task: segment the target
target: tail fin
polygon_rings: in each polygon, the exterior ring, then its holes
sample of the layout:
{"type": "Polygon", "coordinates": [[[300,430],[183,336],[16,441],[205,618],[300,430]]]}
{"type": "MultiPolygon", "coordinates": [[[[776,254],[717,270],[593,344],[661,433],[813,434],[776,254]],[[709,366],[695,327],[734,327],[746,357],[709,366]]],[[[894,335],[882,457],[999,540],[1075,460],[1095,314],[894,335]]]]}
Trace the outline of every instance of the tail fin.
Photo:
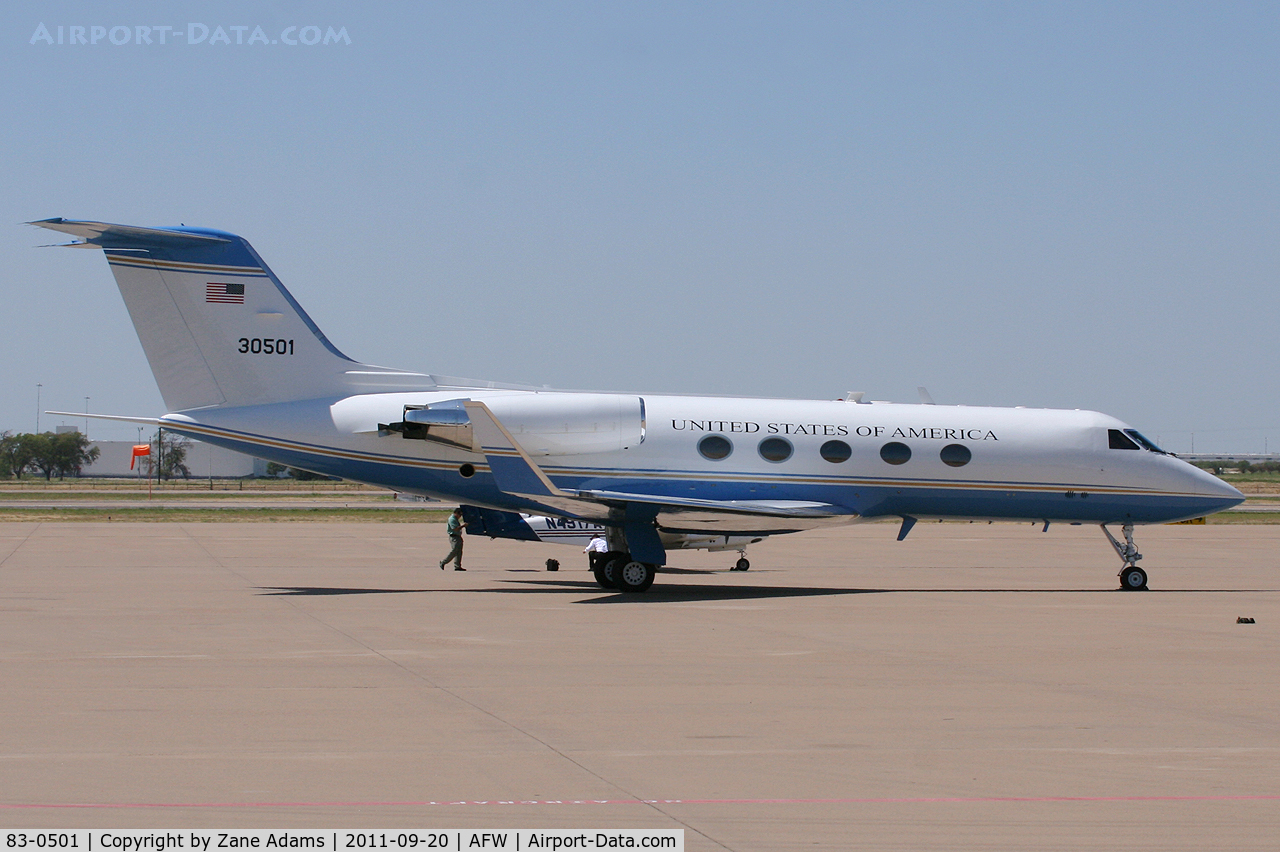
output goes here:
{"type": "Polygon", "coordinates": [[[224,232],[186,227],[158,229],[58,219],[29,223],[78,236],[84,240],[70,246],[102,248],[117,282],[166,405],[172,411],[218,406],[233,406],[281,402],[360,392],[430,389],[434,384],[430,376],[356,363],[333,346],[244,238],[224,232]]]}

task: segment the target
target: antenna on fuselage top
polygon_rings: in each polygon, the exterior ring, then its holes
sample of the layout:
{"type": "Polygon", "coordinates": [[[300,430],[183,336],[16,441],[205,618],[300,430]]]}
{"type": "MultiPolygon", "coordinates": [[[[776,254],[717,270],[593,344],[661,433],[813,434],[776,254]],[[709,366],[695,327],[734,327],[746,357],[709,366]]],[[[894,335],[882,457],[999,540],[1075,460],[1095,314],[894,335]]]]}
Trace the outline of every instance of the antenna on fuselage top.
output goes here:
{"type": "Polygon", "coordinates": [[[935,402],[927,390],[924,386],[919,386],[918,391],[921,403],[927,405],[935,405],[935,402]]]}

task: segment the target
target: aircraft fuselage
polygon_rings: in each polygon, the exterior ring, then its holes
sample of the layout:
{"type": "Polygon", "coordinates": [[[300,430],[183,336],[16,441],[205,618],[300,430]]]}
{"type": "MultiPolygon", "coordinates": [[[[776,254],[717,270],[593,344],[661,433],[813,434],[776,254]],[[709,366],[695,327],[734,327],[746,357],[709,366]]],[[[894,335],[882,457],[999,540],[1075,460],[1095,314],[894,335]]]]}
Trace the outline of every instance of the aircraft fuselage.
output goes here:
{"type": "MultiPolygon", "coordinates": [[[[889,516],[1100,523],[1162,523],[1209,514],[1239,503],[1238,491],[1174,456],[1138,448],[1112,449],[1108,431],[1129,428],[1117,419],[1093,411],[653,395],[643,393],[642,439],[619,449],[582,453],[547,453],[535,457],[542,469],[561,489],[728,501],[793,500],[846,506],[845,522],[889,516]],[[698,449],[709,437],[711,458],[698,449]]],[[[483,454],[426,440],[410,440],[378,426],[401,420],[406,406],[421,406],[460,398],[458,390],[427,393],[384,393],[167,415],[163,424],[173,431],[273,461],[398,490],[499,509],[541,510],[536,500],[517,505],[498,487],[483,454]]],[[[493,402],[546,400],[550,412],[567,394],[508,391],[465,391],[465,398],[493,402]]],[[[609,428],[622,433],[629,424],[593,424],[592,437],[609,428]]]]}

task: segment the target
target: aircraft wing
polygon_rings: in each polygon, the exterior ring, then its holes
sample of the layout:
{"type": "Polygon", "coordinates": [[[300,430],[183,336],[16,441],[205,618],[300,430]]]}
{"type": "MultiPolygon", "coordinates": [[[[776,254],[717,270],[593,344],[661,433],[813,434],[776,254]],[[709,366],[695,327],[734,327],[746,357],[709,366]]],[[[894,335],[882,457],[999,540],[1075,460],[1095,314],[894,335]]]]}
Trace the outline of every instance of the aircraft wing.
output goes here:
{"type": "Polygon", "coordinates": [[[762,535],[799,531],[816,527],[855,522],[859,515],[846,507],[820,502],[785,500],[716,500],[665,496],[606,490],[564,490],[554,484],[483,402],[468,400],[464,404],[477,440],[501,491],[534,501],[546,511],[619,526],[642,520],[655,522],[660,530],[671,532],[707,532],[717,534],[762,535]]]}

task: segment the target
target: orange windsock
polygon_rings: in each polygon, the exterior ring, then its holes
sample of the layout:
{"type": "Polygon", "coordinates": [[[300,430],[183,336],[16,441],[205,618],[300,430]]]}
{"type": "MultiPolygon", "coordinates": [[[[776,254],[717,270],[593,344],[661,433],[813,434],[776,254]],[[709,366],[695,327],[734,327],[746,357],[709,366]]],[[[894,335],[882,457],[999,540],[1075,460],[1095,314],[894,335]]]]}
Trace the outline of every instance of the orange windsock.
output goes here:
{"type": "Polygon", "coordinates": [[[130,466],[130,470],[134,470],[134,466],[137,456],[150,456],[150,444],[144,445],[133,445],[130,466]]]}

